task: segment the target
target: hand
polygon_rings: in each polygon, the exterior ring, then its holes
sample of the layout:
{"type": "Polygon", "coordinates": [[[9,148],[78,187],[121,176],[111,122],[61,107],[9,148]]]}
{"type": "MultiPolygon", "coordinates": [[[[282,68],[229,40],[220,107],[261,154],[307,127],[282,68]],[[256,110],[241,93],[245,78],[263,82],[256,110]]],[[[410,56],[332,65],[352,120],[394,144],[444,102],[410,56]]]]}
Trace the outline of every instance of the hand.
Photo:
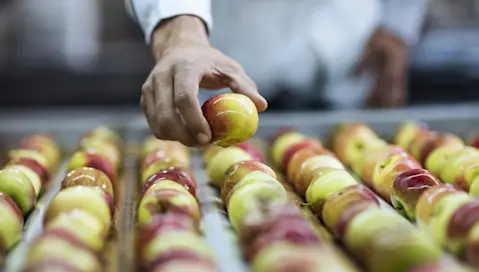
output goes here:
{"type": "Polygon", "coordinates": [[[361,59],[356,68],[356,74],[360,75],[369,70],[375,72],[376,80],[366,102],[368,106],[382,108],[393,108],[403,106],[407,100],[406,81],[406,72],[408,56],[408,47],[401,39],[391,32],[385,29],[378,29],[372,36],[369,41],[361,59]]]}
{"type": "Polygon", "coordinates": [[[200,19],[190,16],[179,16],[160,28],[159,32],[154,37],[154,52],[157,57],[157,63],[151,72],[142,89],[141,105],[153,133],[157,138],[165,140],[176,140],[188,146],[203,146],[211,141],[211,131],[209,125],[203,115],[198,99],[199,88],[214,90],[229,88],[234,92],[244,94],[253,100],[259,111],[264,111],[267,107],[267,102],[258,92],[255,84],[246,74],[242,67],[236,62],[210,46],[207,39],[204,26],[200,19]]]}

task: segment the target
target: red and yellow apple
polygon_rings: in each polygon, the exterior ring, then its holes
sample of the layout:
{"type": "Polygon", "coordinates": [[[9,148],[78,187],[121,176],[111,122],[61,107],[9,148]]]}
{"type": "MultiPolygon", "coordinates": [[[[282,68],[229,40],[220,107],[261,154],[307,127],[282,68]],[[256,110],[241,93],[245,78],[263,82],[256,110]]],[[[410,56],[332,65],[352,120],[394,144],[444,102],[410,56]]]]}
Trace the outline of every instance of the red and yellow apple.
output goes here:
{"type": "Polygon", "coordinates": [[[146,181],[143,185],[143,195],[152,185],[165,180],[169,180],[174,181],[180,184],[186,188],[190,194],[191,193],[195,198],[197,194],[197,183],[192,173],[188,168],[180,167],[173,167],[166,170],[159,171],[151,176],[146,181]]]}
{"type": "Polygon", "coordinates": [[[308,159],[315,156],[320,155],[327,155],[336,158],[336,157],[333,153],[326,149],[322,148],[312,148],[310,149],[303,149],[296,152],[291,158],[288,163],[287,168],[283,170],[286,174],[286,176],[289,182],[293,182],[295,177],[296,177],[297,173],[301,168],[301,165],[308,159]]]}
{"type": "Polygon", "coordinates": [[[189,164],[189,154],[184,152],[183,151],[178,149],[170,150],[167,149],[165,150],[160,149],[150,153],[143,158],[142,163],[142,169],[145,170],[154,163],[167,160],[168,159],[176,161],[180,165],[187,167],[189,164]]]}
{"type": "Polygon", "coordinates": [[[7,167],[11,165],[26,167],[30,169],[31,171],[35,172],[38,177],[40,178],[41,184],[41,185],[45,185],[49,181],[50,177],[50,174],[48,168],[37,161],[31,158],[19,157],[21,158],[14,159],[10,161],[7,163],[7,167]]]}
{"type": "Polygon", "coordinates": [[[445,162],[440,172],[440,177],[442,181],[449,183],[453,183],[458,179],[458,184],[460,188],[465,187],[468,189],[466,183],[460,181],[463,177],[465,170],[466,166],[479,162],[479,152],[477,149],[470,147],[466,147],[453,153],[450,156],[445,162]]]}
{"type": "Polygon", "coordinates": [[[45,134],[34,134],[23,139],[20,147],[23,149],[28,149],[37,151],[43,154],[47,159],[53,166],[58,166],[60,160],[61,154],[60,150],[57,144],[54,139],[50,136],[45,134]]]}
{"type": "Polygon", "coordinates": [[[48,174],[50,174],[54,172],[54,170],[55,166],[50,162],[47,159],[43,154],[39,152],[34,150],[22,149],[17,149],[9,152],[9,164],[16,164],[26,160],[33,160],[35,161],[45,169],[47,169],[48,174]]]}
{"type": "Polygon", "coordinates": [[[323,148],[321,143],[318,139],[307,138],[302,141],[292,145],[287,148],[284,153],[282,157],[282,161],[280,165],[280,167],[284,172],[288,168],[288,164],[289,162],[296,153],[304,149],[312,150],[317,149],[321,149],[323,148]]]}
{"type": "Polygon", "coordinates": [[[472,184],[470,188],[469,193],[473,198],[479,197],[479,176],[478,176],[472,181],[471,185],[472,184]]]}
{"type": "Polygon", "coordinates": [[[400,147],[406,150],[409,148],[410,144],[417,136],[421,131],[425,131],[428,130],[428,126],[426,124],[418,122],[410,121],[406,122],[399,126],[395,134],[393,142],[400,147]]]}
{"type": "Polygon", "coordinates": [[[34,189],[35,193],[35,197],[38,197],[42,188],[42,181],[39,175],[30,168],[26,166],[22,165],[14,164],[10,164],[12,165],[8,165],[3,169],[14,169],[22,173],[26,176],[27,176],[31,183],[34,189]]]}
{"type": "Polygon", "coordinates": [[[90,167],[101,171],[108,176],[111,181],[115,181],[117,174],[117,168],[110,159],[103,154],[99,152],[92,150],[85,151],[81,150],[76,152],[72,155],[67,168],[67,172],[69,172],[79,168],[86,167],[90,167]]]}
{"type": "MultiPolygon", "coordinates": [[[[375,167],[378,163],[382,161],[386,158],[398,154],[405,152],[403,149],[397,146],[393,145],[389,145],[383,148],[384,147],[378,146],[374,147],[365,149],[364,153],[368,155],[364,156],[365,159],[362,165],[356,166],[356,170],[353,169],[363,180],[366,185],[371,188],[373,187],[373,178],[375,167]]],[[[354,167],[354,165],[351,166],[354,167]]]]}
{"type": "Polygon", "coordinates": [[[11,248],[21,239],[23,227],[24,219],[20,210],[15,203],[13,199],[4,193],[0,193],[0,218],[3,218],[0,221],[0,256],[11,248]]]}
{"type": "Polygon", "coordinates": [[[202,106],[202,110],[203,114],[211,128],[212,134],[211,142],[216,145],[225,147],[244,142],[253,137],[256,132],[258,125],[258,112],[256,107],[252,100],[245,95],[232,93],[217,95],[207,100],[202,106]]]}
{"type": "Polygon", "coordinates": [[[453,146],[445,146],[439,147],[434,150],[430,154],[427,158],[425,164],[426,169],[436,176],[439,176],[447,160],[455,153],[459,151],[464,149],[464,147],[462,146],[457,146],[451,145],[453,146]]]}
{"type": "Polygon", "coordinates": [[[451,186],[447,184],[440,184],[442,185],[437,185],[430,188],[423,192],[419,198],[417,202],[415,210],[416,220],[419,226],[428,225],[429,223],[430,217],[432,213],[434,208],[436,207],[438,202],[444,197],[451,194],[464,194],[451,186]]]}
{"type": "Polygon", "coordinates": [[[117,168],[119,168],[121,163],[122,157],[121,151],[118,148],[114,143],[102,141],[97,139],[92,138],[88,138],[83,140],[82,139],[80,147],[84,150],[88,152],[88,151],[92,151],[100,153],[107,157],[115,166],[117,168]]]}
{"type": "Polygon", "coordinates": [[[15,202],[21,211],[24,216],[32,209],[36,202],[36,198],[35,189],[31,181],[28,176],[18,169],[12,168],[7,168],[0,171],[0,192],[5,194],[11,197],[15,202]]]}
{"type": "Polygon", "coordinates": [[[399,175],[394,182],[393,185],[390,197],[392,205],[399,211],[399,213],[411,220],[414,221],[416,217],[415,213],[415,209],[421,195],[427,190],[432,187],[440,184],[439,180],[433,176],[425,169],[412,169],[404,172],[399,175]]]}
{"type": "Polygon", "coordinates": [[[211,159],[207,165],[207,174],[213,184],[218,188],[222,188],[225,177],[226,172],[236,163],[243,161],[252,160],[252,156],[243,150],[237,147],[229,147],[218,151],[211,159]]]}
{"type": "Polygon", "coordinates": [[[457,256],[462,256],[465,250],[466,244],[466,240],[474,225],[479,223],[479,199],[473,199],[475,200],[468,201],[457,208],[452,214],[447,224],[446,231],[446,244],[448,249],[457,256]]]}
{"type": "Polygon", "coordinates": [[[276,137],[272,143],[271,148],[271,157],[274,167],[280,168],[282,163],[283,157],[288,148],[300,142],[301,142],[307,138],[306,136],[296,131],[292,130],[288,130],[281,134],[276,137]]]}
{"type": "Polygon", "coordinates": [[[99,170],[93,168],[87,167],[83,167],[71,171],[67,173],[67,174],[62,182],[62,189],[74,186],[88,186],[97,187],[102,189],[108,194],[110,198],[114,197],[113,185],[107,175],[103,172],[99,170]]]}
{"type": "Polygon", "coordinates": [[[236,145],[238,147],[242,149],[251,155],[253,159],[254,160],[262,162],[264,161],[262,156],[259,150],[250,143],[246,142],[242,143],[240,143],[236,145]]]}
{"type": "Polygon", "coordinates": [[[271,175],[261,171],[254,171],[247,174],[240,180],[236,184],[228,183],[230,184],[225,184],[225,188],[221,192],[221,199],[224,206],[227,207],[229,200],[231,196],[237,189],[249,184],[256,183],[273,183],[276,185],[284,187],[284,185],[271,175]]]}
{"type": "Polygon", "coordinates": [[[423,135],[418,135],[418,138],[415,138],[411,144],[409,152],[422,164],[424,165],[428,156],[436,149],[443,146],[451,146],[460,147],[464,146],[463,141],[455,135],[447,133],[439,133],[434,131],[430,131],[427,133],[423,133],[423,135]]]}
{"type": "Polygon", "coordinates": [[[479,223],[476,223],[472,228],[470,231],[466,241],[466,247],[465,251],[464,256],[465,261],[470,265],[476,268],[479,267],[479,223]]]}
{"type": "Polygon", "coordinates": [[[180,162],[174,159],[168,158],[166,157],[161,160],[154,162],[142,171],[142,174],[141,179],[143,184],[154,175],[159,172],[163,171],[177,167],[184,167],[184,165],[180,162]]]}

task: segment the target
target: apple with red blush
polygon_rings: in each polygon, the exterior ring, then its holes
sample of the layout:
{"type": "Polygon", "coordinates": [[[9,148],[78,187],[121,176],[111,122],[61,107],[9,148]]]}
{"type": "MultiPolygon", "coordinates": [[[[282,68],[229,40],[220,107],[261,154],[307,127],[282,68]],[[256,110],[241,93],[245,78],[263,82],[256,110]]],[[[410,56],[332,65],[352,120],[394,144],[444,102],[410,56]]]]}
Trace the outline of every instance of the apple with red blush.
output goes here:
{"type": "Polygon", "coordinates": [[[149,177],[143,185],[143,191],[142,189],[143,195],[152,185],[165,180],[169,180],[174,181],[184,186],[188,190],[189,194],[190,192],[195,198],[197,194],[197,182],[192,173],[188,168],[180,167],[173,167],[168,169],[160,171],[156,173],[149,177]]]}

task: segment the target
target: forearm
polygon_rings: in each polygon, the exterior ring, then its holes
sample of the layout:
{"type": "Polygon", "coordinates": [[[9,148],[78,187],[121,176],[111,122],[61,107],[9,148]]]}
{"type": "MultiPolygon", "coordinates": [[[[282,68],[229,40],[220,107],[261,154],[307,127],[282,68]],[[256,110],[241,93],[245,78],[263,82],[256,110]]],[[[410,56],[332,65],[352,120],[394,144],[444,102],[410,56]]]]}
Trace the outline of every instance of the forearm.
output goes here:
{"type": "Polygon", "coordinates": [[[196,16],[184,15],[180,15],[163,21],[154,31],[152,35],[152,50],[154,55],[157,60],[170,48],[182,44],[197,44],[204,45],[209,43],[207,34],[207,30],[203,21],[196,16]]]}
{"type": "Polygon", "coordinates": [[[382,26],[396,33],[406,44],[411,45],[415,44],[418,40],[430,0],[383,0],[383,11],[382,26]]]}
{"type": "Polygon", "coordinates": [[[212,28],[211,0],[125,0],[127,10],[140,26],[145,34],[145,40],[148,45],[151,41],[152,35],[158,28],[158,24],[166,25],[167,21],[174,21],[169,19],[182,15],[190,15],[195,16],[203,21],[203,31],[204,33],[204,24],[209,32],[212,28]]]}

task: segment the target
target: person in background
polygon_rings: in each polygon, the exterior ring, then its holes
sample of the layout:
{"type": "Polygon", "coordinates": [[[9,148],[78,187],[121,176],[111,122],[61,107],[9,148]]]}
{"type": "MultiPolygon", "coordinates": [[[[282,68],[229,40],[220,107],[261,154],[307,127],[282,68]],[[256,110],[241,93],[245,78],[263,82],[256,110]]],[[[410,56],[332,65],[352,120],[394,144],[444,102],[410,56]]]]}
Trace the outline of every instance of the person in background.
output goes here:
{"type": "Polygon", "coordinates": [[[259,111],[264,111],[268,105],[267,101],[286,100],[290,103],[304,104],[318,96],[332,105],[358,105],[357,101],[372,107],[398,107],[404,105],[406,98],[406,74],[409,49],[417,40],[429,0],[298,0],[294,1],[280,0],[273,1],[259,0],[216,1],[206,0],[125,0],[127,9],[145,33],[146,43],[151,46],[156,63],[142,88],[141,105],[153,134],[159,139],[179,141],[188,146],[202,146],[210,141],[211,131],[201,111],[200,101],[206,98],[198,89],[217,90],[228,88],[233,92],[244,94],[252,99],[259,111]],[[346,80],[352,70],[356,76],[370,74],[373,80],[366,93],[353,83],[344,94],[330,86],[346,80]]]}

